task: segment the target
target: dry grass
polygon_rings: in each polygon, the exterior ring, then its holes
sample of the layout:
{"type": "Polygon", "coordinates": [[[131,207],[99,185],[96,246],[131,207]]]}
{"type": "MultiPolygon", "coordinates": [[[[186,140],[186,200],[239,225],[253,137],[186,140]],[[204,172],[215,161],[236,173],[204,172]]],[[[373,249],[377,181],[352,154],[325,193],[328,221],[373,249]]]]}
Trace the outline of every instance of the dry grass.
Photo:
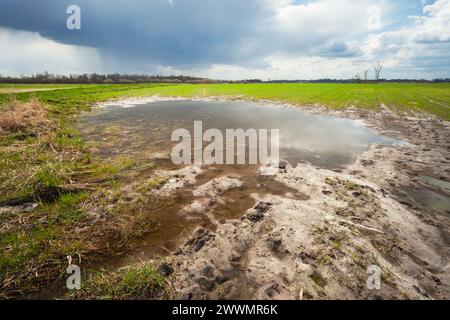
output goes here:
{"type": "Polygon", "coordinates": [[[6,112],[0,114],[0,133],[21,133],[27,136],[35,136],[51,127],[51,122],[45,109],[41,103],[35,98],[31,99],[31,101],[26,103],[17,100],[13,97],[10,103],[6,108],[6,112]]]}

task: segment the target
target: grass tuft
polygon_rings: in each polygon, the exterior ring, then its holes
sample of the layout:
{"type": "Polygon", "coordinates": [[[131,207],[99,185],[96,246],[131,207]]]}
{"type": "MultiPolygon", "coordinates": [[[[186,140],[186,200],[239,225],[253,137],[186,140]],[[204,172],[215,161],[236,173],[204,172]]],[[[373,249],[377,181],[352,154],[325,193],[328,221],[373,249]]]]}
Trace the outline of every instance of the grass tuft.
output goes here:
{"type": "Polygon", "coordinates": [[[45,109],[39,101],[34,97],[27,103],[16,100],[14,96],[6,109],[7,111],[0,115],[0,131],[7,134],[15,133],[19,133],[24,137],[37,135],[41,132],[46,131],[51,124],[51,122],[45,109]]]}
{"type": "Polygon", "coordinates": [[[125,300],[148,299],[155,299],[163,297],[167,284],[166,279],[157,269],[152,263],[148,263],[141,266],[134,266],[114,272],[97,272],[90,276],[84,283],[80,292],[77,292],[73,298],[80,299],[102,299],[125,300]]]}

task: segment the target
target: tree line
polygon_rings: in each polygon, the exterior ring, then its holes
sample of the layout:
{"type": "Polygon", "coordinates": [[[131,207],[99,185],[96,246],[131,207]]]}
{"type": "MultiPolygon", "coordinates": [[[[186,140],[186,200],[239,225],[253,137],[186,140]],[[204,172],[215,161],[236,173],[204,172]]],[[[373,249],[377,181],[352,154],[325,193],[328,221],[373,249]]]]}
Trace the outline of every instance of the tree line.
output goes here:
{"type": "Polygon", "coordinates": [[[203,78],[179,75],[164,76],[160,75],[132,74],[121,74],[117,73],[111,74],[101,74],[95,73],[85,74],[57,75],[46,72],[42,73],[38,73],[30,76],[22,76],[18,77],[4,76],[0,75],[0,83],[13,83],[36,84],[127,84],[150,83],[213,83],[218,81],[203,78]]]}
{"type": "Polygon", "coordinates": [[[450,82],[450,78],[436,79],[432,80],[420,79],[381,79],[380,74],[382,67],[377,66],[375,70],[375,75],[374,80],[368,80],[368,71],[365,71],[362,77],[358,75],[350,79],[333,79],[327,78],[315,80],[271,80],[265,81],[258,79],[234,80],[229,81],[179,75],[166,76],[158,75],[134,74],[121,74],[117,73],[111,74],[99,74],[95,73],[87,74],[65,75],[56,75],[46,72],[28,76],[13,77],[0,75],[0,83],[25,84],[128,84],[161,83],[189,83],[194,84],[223,83],[239,84],[240,83],[307,83],[367,83],[390,82],[423,82],[446,83],[450,82]]]}

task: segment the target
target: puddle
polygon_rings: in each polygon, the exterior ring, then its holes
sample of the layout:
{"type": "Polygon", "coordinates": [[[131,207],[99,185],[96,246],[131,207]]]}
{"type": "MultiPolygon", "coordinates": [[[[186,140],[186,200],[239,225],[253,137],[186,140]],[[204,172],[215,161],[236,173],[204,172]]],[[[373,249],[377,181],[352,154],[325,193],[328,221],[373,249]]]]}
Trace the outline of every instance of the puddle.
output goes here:
{"type": "MultiPolygon", "coordinates": [[[[375,134],[358,121],[320,115],[312,115],[298,109],[276,105],[247,102],[174,100],[153,102],[125,108],[118,106],[111,106],[89,114],[82,121],[81,130],[86,140],[98,142],[98,155],[106,157],[124,156],[142,160],[148,159],[155,154],[162,154],[163,169],[176,170],[182,167],[171,164],[170,152],[175,143],[171,142],[172,131],[179,128],[185,128],[192,132],[194,121],[203,121],[203,131],[214,127],[224,132],[228,129],[280,129],[280,157],[292,163],[309,162],[322,168],[339,169],[352,162],[359,153],[365,151],[370,144],[393,144],[397,141],[375,134]]],[[[195,185],[186,186],[173,197],[160,203],[157,199],[149,199],[147,205],[152,214],[148,234],[136,241],[134,250],[114,263],[115,267],[157,256],[163,256],[177,249],[183,239],[199,226],[213,230],[221,223],[241,217],[245,212],[256,204],[251,194],[270,194],[302,200],[308,199],[308,195],[303,195],[270,177],[262,177],[257,172],[259,167],[255,165],[218,165],[205,168],[204,173],[197,177],[195,185]],[[186,214],[184,209],[203,197],[195,197],[192,191],[213,179],[224,176],[235,176],[243,182],[242,186],[223,192],[220,196],[222,201],[214,202],[205,212],[199,211],[186,214]]],[[[144,174],[152,176],[152,171],[144,174]]]]}
{"type": "Polygon", "coordinates": [[[422,178],[421,176],[421,181],[425,184],[432,187],[439,189],[446,193],[450,194],[450,183],[443,180],[442,180],[427,176],[423,176],[422,178]]]}
{"type": "Polygon", "coordinates": [[[424,208],[432,211],[438,213],[446,214],[450,214],[450,183],[442,180],[427,176],[421,176],[420,179],[420,187],[411,187],[406,189],[407,194],[415,200],[418,204],[424,208]]]}
{"type": "Polygon", "coordinates": [[[439,194],[433,191],[425,189],[413,188],[407,188],[406,191],[415,201],[423,207],[439,213],[450,214],[450,198],[439,194]]]}
{"type": "Polygon", "coordinates": [[[339,169],[352,162],[357,155],[366,150],[370,144],[393,144],[397,141],[376,134],[366,127],[359,121],[322,115],[313,115],[296,108],[242,101],[204,101],[176,100],[154,102],[125,108],[118,106],[112,106],[102,109],[98,114],[88,116],[85,120],[83,125],[89,139],[102,141],[104,145],[112,144],[114,148],[107,148],[111,154],[129,154],[147,152],[169,152],[174,144],[170,139],[173,130],[180,128],[188,129],[192,134],[194,121],[203,121],[203,131],[212,128],[217,128],[223,132],[227,129],[280,129],[280,157],[294,164],[301,162],[309,162],[322,168],[339,169]],[[99,133],[99,129],[104,131],[99,133]]]}

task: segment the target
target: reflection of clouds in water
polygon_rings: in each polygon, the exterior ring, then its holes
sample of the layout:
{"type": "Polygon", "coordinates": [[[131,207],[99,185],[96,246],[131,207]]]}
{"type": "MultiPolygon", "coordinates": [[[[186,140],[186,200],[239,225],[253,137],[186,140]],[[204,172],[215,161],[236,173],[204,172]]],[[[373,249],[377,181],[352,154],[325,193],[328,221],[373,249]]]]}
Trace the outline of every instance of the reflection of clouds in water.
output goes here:
{"type": "Polygon", "coordinates": [[[355,149],[361,149],[374,142],[384,143],[385,141],[379,137],[371,133],[369,129],[365,127],[361,121],[337,118],[326,116],[306,114],[300,110],[284,109],[272,123],[272,126],[279,125],[281,129],[281,135],[280,140],[281,148],[288,149],[308,150],[314,152],[325,152],[346,153],[348,148],[355,149]]]}
{"type": "Polygon", "coordinates": [[[360,128],[349,127],[345,126],[331,126],[325,127],[318,124],[310,125],[303,127],[300,126],[296,131],[282,130],[280,143],[282,148],[286,148],[312,151],[319,152],[331,152],[329,151],[345,152],[344,148],[365,147],[370,143],[370,136],[360,128]]]}
{"type": "MultiPolygon", "coordinates": [[[[283,153],[295,161],[303,160],[322,165],[333,162],[342,164],[348,161],[358,153],[366,149],[368,145],[375,143],[392,144],[394,141],[374,134],[360,121],[321,115],[312,115],[296,108],[240,101],[194,101],[183,99],[175,101],[154,101],[149,99],[146,104],[128,108],[118,107],[105,108],[101,114],[94,115],[90,121],[101,123],[118,122],[127,126],[131,132],[130,136],[151,145],[169,149],[172,147],[171,136],[172,131],[179,128],[184,128],[190,131],[192,136],[194,121],[203,121],[203,132],[211,128],[217,128],[225,134],[225,129],[270,129],[280,129],[280,151],[283,158],[283,153]]],[[[137,101],[131,101],[127,106],[137,101]]]]}

